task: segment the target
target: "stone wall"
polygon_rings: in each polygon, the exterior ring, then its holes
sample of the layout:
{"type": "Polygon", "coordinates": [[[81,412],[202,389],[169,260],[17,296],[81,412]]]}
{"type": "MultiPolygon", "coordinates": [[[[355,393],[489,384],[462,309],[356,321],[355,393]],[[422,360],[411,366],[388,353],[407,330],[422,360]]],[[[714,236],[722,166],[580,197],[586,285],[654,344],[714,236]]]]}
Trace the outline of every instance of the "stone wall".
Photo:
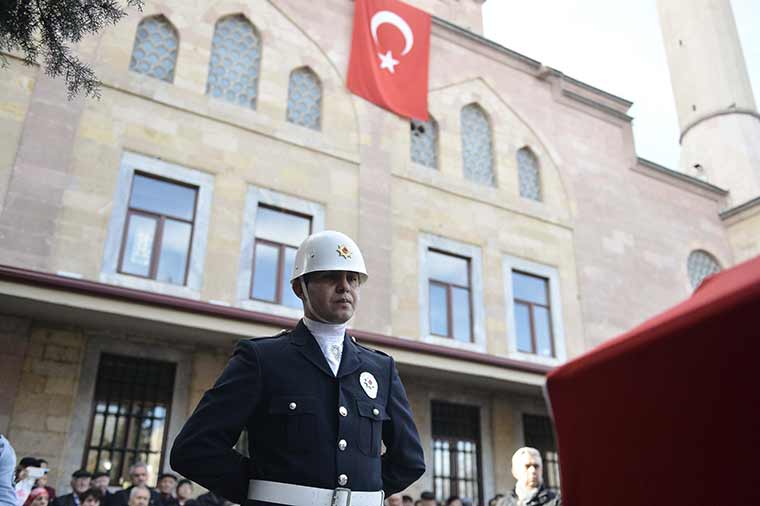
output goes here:
{"type": "MultiPolygon", "coordinates": [[[[80,373],[80,367],[86,340],[81,330],[65,326],[26,321],[29,331],[26,353],[12,358],[22,364],[15,400],[11,408],[7,434],[19,457],[30,455],[47,459],[51,467],[50,480],[53,484],[67,474],[62,469],[64,447],[66,443],[73,406],[80,373]]],[[[13,361],[3,356],[3,370],[7,364],[13,367],[13,361]]]]}

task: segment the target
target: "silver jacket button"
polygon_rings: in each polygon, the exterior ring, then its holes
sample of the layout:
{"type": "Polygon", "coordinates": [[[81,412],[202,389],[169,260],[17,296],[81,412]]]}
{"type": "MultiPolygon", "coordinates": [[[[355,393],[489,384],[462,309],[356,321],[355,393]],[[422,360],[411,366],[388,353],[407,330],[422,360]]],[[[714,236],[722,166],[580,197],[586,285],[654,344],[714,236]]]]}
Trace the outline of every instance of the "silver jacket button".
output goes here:
{"type": "Polygon", "coordinates": [[[339,414],[344,417],[345,417],[348,415],[348,411],[344,406],[340,406],[339,410],[339,414]]]}
{"type": "Polygon", "coordinates": [[[347,475],[343,474],[340,474],[338,478],[338,482],[340,486],[344,486],[348,483],[348,479],[347,475]]]}
{"type": "Polygon", "coordinates": [[[338,443],[338,448],[340,451],[344,451],[347,447],[347,442],[345,439],[341,439],[338,443]]]}
{"type": "Polygon", "coordinates": [[[295,410],[297,406],[298,405],[294,402],[291,402],[288,407],[289,407],[290,410],[295,410]]]}
{"type": "Polygon", "coordinates": [[[373,414],[374,416],[378,416],[380,413],[379,409],[375,408],[373,410],[373,414]]]}

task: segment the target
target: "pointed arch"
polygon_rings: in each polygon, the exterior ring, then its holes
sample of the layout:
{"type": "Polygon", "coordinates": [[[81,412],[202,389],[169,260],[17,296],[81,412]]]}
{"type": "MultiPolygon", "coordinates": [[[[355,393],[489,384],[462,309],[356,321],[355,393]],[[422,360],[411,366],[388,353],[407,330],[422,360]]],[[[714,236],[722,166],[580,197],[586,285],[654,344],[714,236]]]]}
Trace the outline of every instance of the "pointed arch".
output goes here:
{"type": "Polygon", "coordinates": [[[473,102],[463,107],[460,113],[460,124],[461,128],[463,172],[465,177],[477,183],[490,186],[496,186],[496,181],[494,169],[494,158],[492,142],[492,128],[490,120],[484,109],[478,104],[473,102]]]}
{"type": "Polygon", "coordinates": [[[322,96],[322,83],[317,75],[308,65],[294,69],[290,74],[288,88],[288,97],[286,117],[289,122],[316,130],[321,130],[322,96]]]}
{"type": "Polygon", "coordinates": [[[239,105],[256,109],[261,56],[261,37],[259,32],[253,24],[242,14],[232,14],[219,19],[215,25],[206,91],[208,95],[239,105]]]}
{"type": "Polygon", "coordinates": [[[138,25],[135,37],[129,70],[168,82],[173,82],[177,58],[179,39],[177,30],[164,15],[157,15],[143,18],[138,25]]]}

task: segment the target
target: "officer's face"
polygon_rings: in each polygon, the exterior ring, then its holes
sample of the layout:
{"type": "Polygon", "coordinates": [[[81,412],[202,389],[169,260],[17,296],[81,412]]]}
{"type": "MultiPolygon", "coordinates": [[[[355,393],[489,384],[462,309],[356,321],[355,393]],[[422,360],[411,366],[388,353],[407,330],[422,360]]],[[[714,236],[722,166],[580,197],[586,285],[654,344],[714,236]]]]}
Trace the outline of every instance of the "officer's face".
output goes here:
{"type": "Polygon", "coordinates": [[[519,458],[513,467],[513,474],[517,481],[522,483],[526,488],[536,488],[540,486],[542,479],[542,465],[541,460],[534,455],[526,453],[519,458]]]}
{"type": "MultiPolygon", "coordinates": [[[[323,319],[331,323],[346,323],[353,315],[359,302],[360,288],[360,278],[357,273],[344,271],[326,271],[309,274],[307,289],[311,305],[316,315],[310,315],[307,307],[306,316],[318,320],[323,319]]],[[[297,295],[301,296],[299,283],[295,283],[294,287],[297,295]]]]}
{"type": "Polygon", "coordinates": [[[150,493],[147,489],[141,488],[132,493],[127,506],[148,506],[150,499],[150,493]]]}

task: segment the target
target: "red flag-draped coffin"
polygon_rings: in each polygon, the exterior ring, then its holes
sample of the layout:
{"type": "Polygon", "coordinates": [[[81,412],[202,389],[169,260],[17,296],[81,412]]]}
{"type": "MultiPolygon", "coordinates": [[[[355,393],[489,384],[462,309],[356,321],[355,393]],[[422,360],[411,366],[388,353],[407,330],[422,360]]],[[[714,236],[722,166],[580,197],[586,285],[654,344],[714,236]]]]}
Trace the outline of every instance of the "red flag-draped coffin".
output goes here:
{"type": "Polygon", "coordinates": [[[431,15],[397,0],[356,0],[352,41],[347,83],[348,88],[354,93],[380,106],[405,117],[423,120],[428,120],[427,100],[431,21],[431,15]]]}
{"type": "Polygon", "coordinates": [[[760,460],[760,257],[708,278],[689,299],[644,324],[551,372],[547,381],[548,396],[555,419],[560,456],[563,502],[565,506],[642,506],[652,504],[707,505],[760,505],[760,488],[757,484],[760,460]]]}

